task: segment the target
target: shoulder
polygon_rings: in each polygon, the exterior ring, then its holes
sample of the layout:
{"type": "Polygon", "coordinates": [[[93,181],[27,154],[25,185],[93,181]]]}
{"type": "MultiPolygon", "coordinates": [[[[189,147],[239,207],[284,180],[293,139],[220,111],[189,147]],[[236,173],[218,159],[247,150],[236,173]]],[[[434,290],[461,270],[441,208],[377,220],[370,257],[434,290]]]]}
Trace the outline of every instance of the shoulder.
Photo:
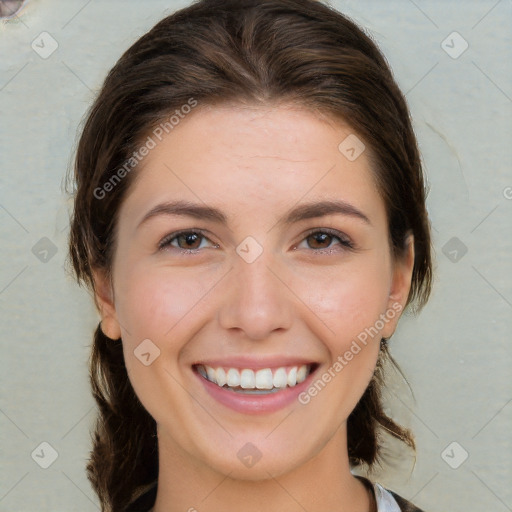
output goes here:
{"type": "Polygon", "coordinates": [[[410,502],[394,492],[383,488],[378,482],[373,484],[376,499],[378,512],[423,512],[423,511],[410,502]]]}
{"type": "Polygon", "coordinates": [[[423,512],[423,511],[404,498],[392,491],[386,489],[378,483],[371,481],[367,478],[356,474],[356,478],[360,479],[365,485],[374,494],[377,512],[423,512]]]}
{"type": "Polygon", "coordinates": [[[400,512],[423,512],[423,511],[410,502],[406,500],[392,491],[388,491],[393,497],[397,503],[400,508],[400,512]]]}

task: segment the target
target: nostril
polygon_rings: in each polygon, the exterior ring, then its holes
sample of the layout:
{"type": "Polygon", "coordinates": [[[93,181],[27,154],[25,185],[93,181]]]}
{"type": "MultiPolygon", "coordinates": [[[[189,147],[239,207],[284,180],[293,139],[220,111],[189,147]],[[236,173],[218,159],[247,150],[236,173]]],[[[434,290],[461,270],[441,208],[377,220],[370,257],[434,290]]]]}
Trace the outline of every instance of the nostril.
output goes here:
{"type": "Polygon", "coordinates": [[[0,19],[9,19],[15,17],[19,12],[27,0],[0,0],[0,19]]]}

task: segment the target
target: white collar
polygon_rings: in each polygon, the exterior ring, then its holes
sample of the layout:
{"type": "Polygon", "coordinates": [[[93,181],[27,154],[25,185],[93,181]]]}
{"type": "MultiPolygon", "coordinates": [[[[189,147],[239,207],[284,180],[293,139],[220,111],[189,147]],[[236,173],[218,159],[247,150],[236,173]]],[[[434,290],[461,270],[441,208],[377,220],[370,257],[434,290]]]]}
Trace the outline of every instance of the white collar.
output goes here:
{"type": "Polygon", "coordinates": [[[390,492],[385,489],[378,483],[374,483],[373,485],[377,506],[377,512],[402,512],[398,504],[390,492]]]}

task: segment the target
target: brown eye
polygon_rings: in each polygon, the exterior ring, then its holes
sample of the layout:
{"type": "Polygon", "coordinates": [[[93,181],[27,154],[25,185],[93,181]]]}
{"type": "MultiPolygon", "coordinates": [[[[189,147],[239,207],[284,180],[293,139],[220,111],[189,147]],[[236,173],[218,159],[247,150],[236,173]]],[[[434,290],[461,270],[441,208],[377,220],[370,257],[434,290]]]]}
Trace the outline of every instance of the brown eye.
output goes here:
{"type": "Polygon", "coordinates": [[[179,235],[175,238],[178,242],[179,248],[186,249],[197,249],[200,245],[202,235],[198,235],[197,233],[190,232],[192,233],[187,233],[179,235]],[[199,240],[199,245],[198,243],[199,240]]]}
{"type": "Polygon", "coordinates": [[[308,249],[312,249],[315,252],[332,252],[347,249],[354,249],[354,246],[350,239],[343,233],[336,230],[324,229],[318,229],[315,231],[311,231],[304,239],[302,243],[306,243],[308,249]]]}
{"type": "Polygon", "coordinates": [[[329,247],[330,243],[334,237],[330,234],[321,232],[317,232],[307,237],[308,243],[310,247],[316,249],[320,248],[321,249],[329,247]]]}
{"type": "Polygon", "coordinates": [[[208,246],[203,243],[210,244],[214,247],[218,247],[217,245],[212,243],[201,231],[180,231],[182,232],[173,233],[165,237],[158,245],[158,250],[175,250],[185,252],[194,252],[208,246]]]}

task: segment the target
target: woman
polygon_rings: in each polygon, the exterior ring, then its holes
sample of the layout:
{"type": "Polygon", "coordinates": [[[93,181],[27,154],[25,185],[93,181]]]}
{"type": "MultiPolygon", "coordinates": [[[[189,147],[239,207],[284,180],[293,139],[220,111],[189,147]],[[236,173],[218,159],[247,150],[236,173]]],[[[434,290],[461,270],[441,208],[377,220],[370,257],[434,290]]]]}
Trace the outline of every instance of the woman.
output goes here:
{"type": "Polygon", "coordinates": [[[413,436],[384,413],[381,403],[382,365],[390,357],[386,346],[404,309],[411,304],[421,307],[428,299],[431,283],[430,236],[421,163],[406,103],[376,45],[347,18],[322,3],[306,0],[202,0],[162,20],[127,51],[110,72],[86,120],[76,155],[74,212],[70,238],[70,256],[78,279],[92,289],[102,319],[95,333],[91,361],[91,383],[100,410],[88,472],[104,510],[203,511],[394,511],[419,509],[377,483],[352,474],[357,466],[370,468],[378,459],[383,429],[414,449],[413,436]]]}

